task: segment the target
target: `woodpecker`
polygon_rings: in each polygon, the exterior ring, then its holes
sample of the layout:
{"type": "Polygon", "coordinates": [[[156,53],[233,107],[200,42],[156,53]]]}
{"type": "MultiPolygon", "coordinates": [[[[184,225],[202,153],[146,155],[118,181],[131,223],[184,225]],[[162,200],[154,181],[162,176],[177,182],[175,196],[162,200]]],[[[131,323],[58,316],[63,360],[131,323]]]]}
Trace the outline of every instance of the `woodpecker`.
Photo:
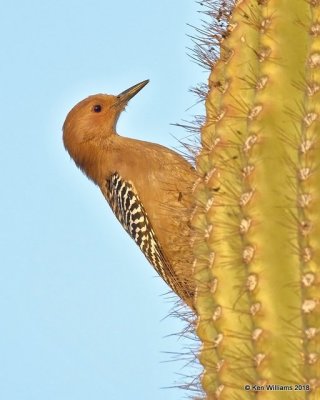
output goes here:
{"type": "Polygon", "coordinates": [[[77,166],[98,186],[118,220],[126,231],[136,243],[150,263],[169,286],[186,304],[193,308],[194,287],[191,280],[193,259],[190,247],[190,235],[189,218],[191,211],[191,199],[192,187],[196,179],[196,173],[193,167],[179,154],[161,145],[117,135],[116,126],[119,117],[130,99],[136,95],[150,80],[145,80],[129,88],[118,95],[98,94],[90,96],[76,104],[68,114],[63,126],[63,141],[66,149],[77,166]]]}

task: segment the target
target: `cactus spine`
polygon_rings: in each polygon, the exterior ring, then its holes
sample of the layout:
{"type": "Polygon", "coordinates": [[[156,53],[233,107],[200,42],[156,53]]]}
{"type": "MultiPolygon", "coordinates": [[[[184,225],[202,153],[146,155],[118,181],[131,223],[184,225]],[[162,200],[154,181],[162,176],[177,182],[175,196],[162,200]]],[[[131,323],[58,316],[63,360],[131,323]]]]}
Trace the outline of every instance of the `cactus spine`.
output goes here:
{"type": "MultiPolygon", "coordinates": [[[[204,369],[201,382],[207,399],[262,399],[320,400],[320,0],[242,0],[234,2],[219,1],[224,7],[233,9],[226,32],[219,37],[220,55],[213,65],[209,80],[209,90],[206,100],[206,121],[201,133],[202,149],[196,160],[200,177],[195,190],[197,209],[192,220],[195,232],[193,245],[195,257],[194,276],[197,286],[196,304],[197,316],[197,333],[202,343],[199,357],[204,369]],[[277,392],[262,389],[267,384],[283,385],[294,389],[277,392]],[[244,391],[244,384],[250,385],[250,390],[244,391]]],[[[206,0],[209,10],[219,21],[221,9],[216,9],[213,0],[206,0]]]]}

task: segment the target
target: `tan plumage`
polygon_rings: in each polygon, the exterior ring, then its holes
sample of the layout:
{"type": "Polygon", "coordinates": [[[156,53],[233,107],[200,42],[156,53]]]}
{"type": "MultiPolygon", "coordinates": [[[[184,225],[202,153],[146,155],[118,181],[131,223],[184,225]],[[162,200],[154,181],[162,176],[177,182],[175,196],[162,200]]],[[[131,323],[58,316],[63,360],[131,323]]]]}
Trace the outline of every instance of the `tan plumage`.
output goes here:
{"type": "Polygon", "coordinates": [[[149,261],[166,282],[186,303],[192,307],[193,287],[191,280],[192,256],[189,243],[190,233],[188,222],[191,204],[191,190],[196,178],[195,170],[185,159],[175,152],[161,145],[119,136],[116,132],[116,123],[127,102],[149,82],[144,81],[115,96],[103,94],[91,96],[78,103],[68,114],[63,127],[63,138],[65,147],[79,168],[98,185],[115,214],[126,230],[139,246],[149,261]]]}

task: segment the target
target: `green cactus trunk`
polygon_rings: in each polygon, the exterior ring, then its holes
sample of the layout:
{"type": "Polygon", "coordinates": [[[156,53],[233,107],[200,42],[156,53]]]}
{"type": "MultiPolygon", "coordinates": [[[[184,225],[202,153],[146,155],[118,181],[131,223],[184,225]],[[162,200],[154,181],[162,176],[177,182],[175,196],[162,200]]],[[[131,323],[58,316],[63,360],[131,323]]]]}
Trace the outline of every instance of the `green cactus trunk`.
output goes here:
{"type": "Polygon", "coordinates": [[[209,91],[206,101],[206,122],[201,135],[202,148],[196,162],[200,177],[195,190],[197,209],[192,221],[195,230],[194,247],[195,260],[194,275],[197,285],[196,305],[197,315],[197,333],[202,343],[199,359],[203,366],[202,385],[208,399],[315,400],[320,398],[320,53],[320,0],[241,0],[236,2],[225,33],[220,39],[220,56],[213,66],[209,81],[209,91]],[[268,384],[280,385],[277,392],[266,389],[268,384]]]}

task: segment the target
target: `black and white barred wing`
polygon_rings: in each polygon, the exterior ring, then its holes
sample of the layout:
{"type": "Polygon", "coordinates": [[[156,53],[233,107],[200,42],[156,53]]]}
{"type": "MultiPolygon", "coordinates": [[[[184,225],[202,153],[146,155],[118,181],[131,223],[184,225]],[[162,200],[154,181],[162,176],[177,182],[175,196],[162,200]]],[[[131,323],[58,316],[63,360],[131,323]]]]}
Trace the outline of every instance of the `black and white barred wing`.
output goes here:
{"type": "Polygon", "coordinates": [[[178,283],[177,278],[171,268],[162,251],[161,246],[152,227],[151,223],[143,205],[133,185],[130,181],[124,181],[118,173],[114,173],[106,180],[105,191],[103,193],[117,218],[127,232],[136,243],[157,272],[174,291],[179,293],[178,283]]]}

